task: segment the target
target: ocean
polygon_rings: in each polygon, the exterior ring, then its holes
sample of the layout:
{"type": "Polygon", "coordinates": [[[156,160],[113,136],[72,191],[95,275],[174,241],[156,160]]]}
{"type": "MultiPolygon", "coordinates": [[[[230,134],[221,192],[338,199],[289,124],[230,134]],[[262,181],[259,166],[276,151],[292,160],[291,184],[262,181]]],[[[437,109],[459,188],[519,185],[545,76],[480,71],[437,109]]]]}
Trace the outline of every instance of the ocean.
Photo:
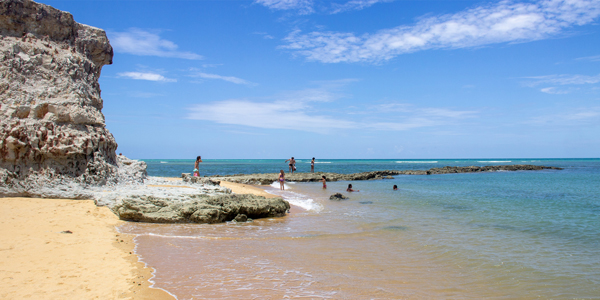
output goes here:
{"type": "MultiPolygon", "coordinates": [[[[432,167],[513,164],[530,164],[561,167],[565,170],[524,171],[434,175],[400,175],[393,179],[328,183],[325,191],[320,183],[287,183],[283,192],[275,185],[264,188],[269,192],[278,195],[304,210],[282,218],[262,219],[247,223],[203,224],[156,224],[128,223],[119,228],[121,232],[136,234],[136,251],[143,261],[155,268],[154,284],[181,299],[539,299],[600,299],[600,159],[518,159],[336,160],[318,159],[314,171],[349,173],[382,170],[428,169],[432,167]],[[331,201],[328,196],[337,192],[347,195],[349,200],[331,201]],[[361,192],[345,193],[348,182],[361,192]]],[[[280,160],[205,160],[200,165],[201,175],[213,175],[287,172],[287,164],[280,160]]],[[[150,176],[179,177],[183,172],[192,172],[194,160],[145,160],[150,176]]],[[[301,159],[297,161],[298,172],[309,172],[310,159],[301,159]]]]}

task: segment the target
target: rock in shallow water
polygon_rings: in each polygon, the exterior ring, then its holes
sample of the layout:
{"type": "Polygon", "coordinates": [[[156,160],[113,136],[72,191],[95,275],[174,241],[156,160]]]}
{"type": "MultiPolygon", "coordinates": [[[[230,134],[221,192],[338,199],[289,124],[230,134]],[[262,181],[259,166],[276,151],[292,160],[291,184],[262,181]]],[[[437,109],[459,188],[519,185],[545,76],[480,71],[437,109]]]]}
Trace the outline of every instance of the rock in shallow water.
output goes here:
{"type": "Polygon", "coordinates": [[[332,200],[337,201],[339,201],[344,200],[349,198],[345,196],[340,193],[336,193],[332,195],[331,195],[329,199],[332,200]]]}
{"type": "Polygon", "coordinates": [[[134,196],[119,200],[112,208],[113,212],[122,220],[155,223],[219,223],[233,220],[240,215],[244,215],[250,218],[280,217],[285,215],[290,208],[289,203],[281,198],[268,198],[246,194],[210,196],[204,195],[191,195],[187,198],[175,200],[150,196],[134,196]]]}

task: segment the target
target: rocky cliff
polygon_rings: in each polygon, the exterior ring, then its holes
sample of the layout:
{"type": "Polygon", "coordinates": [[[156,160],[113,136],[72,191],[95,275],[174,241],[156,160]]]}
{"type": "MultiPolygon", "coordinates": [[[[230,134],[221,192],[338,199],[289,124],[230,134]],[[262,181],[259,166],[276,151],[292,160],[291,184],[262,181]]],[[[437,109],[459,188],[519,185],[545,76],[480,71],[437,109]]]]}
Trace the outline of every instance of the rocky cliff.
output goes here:
{"type": "Polygon", "coordinates": [[[0,196],[44,196],[40,191],[45,187],[99,185],[118,182],[119,174],[115,152],[117,144],[111,133],[106,129],[104,117],[101,111],[103,106],[98,80],[103,66],[112,63],[113,51],[103,30],[75,22],[71,14],[28,0],[1,0],[0,5],[0,196]]]}

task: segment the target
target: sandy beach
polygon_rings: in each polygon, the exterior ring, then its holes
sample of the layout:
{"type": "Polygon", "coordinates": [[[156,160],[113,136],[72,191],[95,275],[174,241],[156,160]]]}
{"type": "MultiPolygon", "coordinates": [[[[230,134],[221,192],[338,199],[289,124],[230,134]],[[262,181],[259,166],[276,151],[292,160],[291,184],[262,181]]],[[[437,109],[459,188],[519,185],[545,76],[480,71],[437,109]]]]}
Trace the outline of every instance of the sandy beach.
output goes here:
{"type": "Polygon", "coordinates": [[[149,280],[152,276],[153,269],[144,266],[133,252],[134,246],[133,235],[119,234],[115,228],[123,223],[106,207],[98,207],[90,200],[41,199],[35,198],[0,198],[0,290],[0,299],[175,299],[163,290],[151,288],[149,280]]]}
{"type": "MultiPolygon", "coordinates": [[[[150,288],[153,269],[140,262],[134,252],[133,235],[119,233],[116,228],[125,222],[120,220],[106,207],[97,207],[92,200],[47,199],[33,198],[0,198],[0,254],[0,298],[5,299],[159,299],[174,299],[166,291],[150,288]]],[[[221,185],[232,189],[233,193],[258,195],[270,198],[277,197],[256,186],[221,181],[221,185]]],[[[296,207],[292,207],[292,213],[302,209],[296,207]]],[[[182,179],[172,178],[173,182],[182,179]]]]}

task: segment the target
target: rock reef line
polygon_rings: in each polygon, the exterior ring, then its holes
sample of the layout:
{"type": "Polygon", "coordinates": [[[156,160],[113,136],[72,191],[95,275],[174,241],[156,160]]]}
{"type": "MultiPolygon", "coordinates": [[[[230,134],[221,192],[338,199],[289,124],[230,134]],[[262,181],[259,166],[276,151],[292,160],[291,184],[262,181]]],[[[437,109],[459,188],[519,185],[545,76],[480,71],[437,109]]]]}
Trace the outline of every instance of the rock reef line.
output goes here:
{"type": "MultiPolygon", "coordinates": [[[[328,181],[347,181],[364,180],[393,179],[393,175],[431,175],[461,173],[491,172],[502,171],[532,171],[549,169],[554,170],[561,170],[562,168],[547,166],[525,165],[499,165],[497,166],[479,166],[457,167],[448,166],[440,168],[434,168],[427,170],[392,170],[376,171],[348,174],[343,174],[323,172],[286,174],[286,180],[298,182],[316,182],[321,180],[321,176],[325,175],[328,181]]],[[[239,183],[261,185],[269,185],[278,178],[278,173],[266,173],[264,174],[244,174],[216,176],[210,176],[215,180],[222,180],[239,183]]]]}

